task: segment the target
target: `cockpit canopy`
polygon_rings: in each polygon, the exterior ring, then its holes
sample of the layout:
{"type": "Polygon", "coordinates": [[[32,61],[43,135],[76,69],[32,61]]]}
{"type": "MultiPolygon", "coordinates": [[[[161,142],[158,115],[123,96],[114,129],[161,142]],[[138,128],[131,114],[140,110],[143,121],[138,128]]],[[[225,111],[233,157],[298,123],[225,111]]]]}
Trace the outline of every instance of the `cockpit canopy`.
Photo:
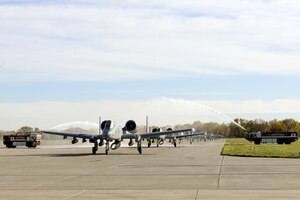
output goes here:
{"type": "Polygon", "coordinates": [[[105,124],[105,130],[107,128],[111,128],[111,124],[112,124],[111,120],[107,120],[105,124]]]}
{"type": "Polygon", "coordinates": [[[101,130],[108,129],[109,129],[113,128],[114,124],[114,122],[110,120],[106,120],[102,122],[101,125],[101,130]]]}

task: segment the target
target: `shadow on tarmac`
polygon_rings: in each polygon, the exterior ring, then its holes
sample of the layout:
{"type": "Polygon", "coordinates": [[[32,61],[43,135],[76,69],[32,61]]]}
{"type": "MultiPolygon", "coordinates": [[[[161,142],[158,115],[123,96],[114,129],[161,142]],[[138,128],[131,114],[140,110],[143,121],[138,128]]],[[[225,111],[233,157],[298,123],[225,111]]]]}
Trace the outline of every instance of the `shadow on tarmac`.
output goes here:
{"type": "Polygon", "coordinates": [[[148,156],[157,155],[155,154],[144,154],[140,155],[135,153],[130,154],[126,153],[112,153],[107,155],[104,153],[98,153],[95,155],[91,153],[62,153],[60,154],[28,154],[24,155],[20,154],[8,155],[1,155],[0,157],[35,157],[76,157],[93,156],[128,156],[148,156]]]}

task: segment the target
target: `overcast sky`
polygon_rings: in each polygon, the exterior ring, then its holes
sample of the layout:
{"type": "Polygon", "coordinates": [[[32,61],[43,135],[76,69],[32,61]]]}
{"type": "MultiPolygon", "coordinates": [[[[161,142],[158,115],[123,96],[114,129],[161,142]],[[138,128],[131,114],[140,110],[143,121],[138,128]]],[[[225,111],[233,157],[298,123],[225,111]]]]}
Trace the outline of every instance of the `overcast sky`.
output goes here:
{"type": "Polygon", "coordinates": [[[150,118],[150,123],[160,125],[184,123],[191,123],[195,120],[225,122],[229,121],[207,110],[198,104],[209,106],[233,118],[240,117],[249,119],[262,118],[267,120],[275,118],[280,119],[290,117],[300,120],[300,95],[298,87],[300,83],[300,0],[220,0],[200,1],[158,0],[146,1],[122,0],[118,1],[74,0],[64,1],[16,0],[0,1],[0,130],[16,129],[23,125],[35,126],[46,129],[71,121],[97,121],[99,114],[104,118],[112,118],[122,123],[128,119],[134,119],[143,124],[146,113],[150,118]]]}

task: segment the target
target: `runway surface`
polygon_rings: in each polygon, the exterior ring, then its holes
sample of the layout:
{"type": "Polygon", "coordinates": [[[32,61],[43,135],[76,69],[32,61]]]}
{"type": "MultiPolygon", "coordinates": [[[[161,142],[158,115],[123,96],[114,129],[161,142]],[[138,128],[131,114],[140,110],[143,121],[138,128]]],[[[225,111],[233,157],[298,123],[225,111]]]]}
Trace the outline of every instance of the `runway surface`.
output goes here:
{"type": "Polygon", "coordinates": [[[47,146],[37,149],[18,148],[14,149],[0,148],[0,199],[70,199],[74,200],[81,199],[213,199],[300,199],[300,159],[249,158],[235,157],[224,157],[220,155],[224,142],[223,140],[205,142],[201,142],[190,145],[180,145],[176,148],[171,146],[163,147],[143,148],[143,155],[138,155],[136,148],[121,148],[115,151],[110,151],[110,155],[103,155],[104,149],[100,148],[97,155],[91,155],[91,148],[84,147],[78,148],[63,148],[47,146]]]}

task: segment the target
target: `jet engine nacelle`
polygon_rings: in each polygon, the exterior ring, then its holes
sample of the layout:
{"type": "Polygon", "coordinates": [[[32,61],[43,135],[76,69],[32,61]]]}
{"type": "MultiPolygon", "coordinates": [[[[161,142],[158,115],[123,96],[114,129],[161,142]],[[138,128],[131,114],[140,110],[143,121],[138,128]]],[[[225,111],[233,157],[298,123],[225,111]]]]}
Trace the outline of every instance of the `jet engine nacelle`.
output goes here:
{"type": "Polygon", "coordinates": [[[125,125],[124,129],[129,132],[132,133],[136,133],[137,131],[137,126],[135,122],[136,121],[130,120],[128,120],[125,125]]]}
{"type": "Polygon", "coordinates": [[[160,128],[154,128],[153,127],[152,132],[160,132],[160,128]]]}

